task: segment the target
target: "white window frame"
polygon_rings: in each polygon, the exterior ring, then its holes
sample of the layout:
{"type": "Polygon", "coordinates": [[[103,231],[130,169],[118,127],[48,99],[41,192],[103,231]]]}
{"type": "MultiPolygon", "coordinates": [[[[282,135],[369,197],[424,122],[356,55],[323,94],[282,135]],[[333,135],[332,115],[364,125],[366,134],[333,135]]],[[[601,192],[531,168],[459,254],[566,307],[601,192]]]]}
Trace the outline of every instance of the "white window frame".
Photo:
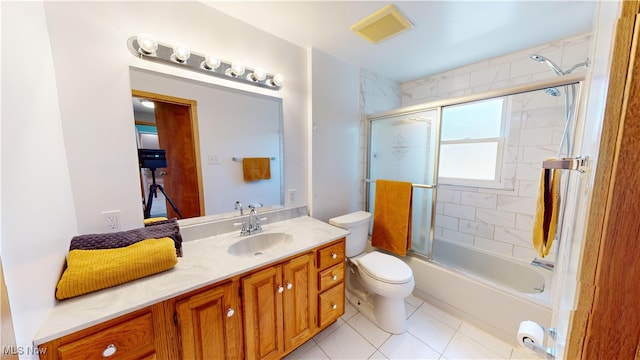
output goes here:
{"type": "MultiPolygon", "coordinates": [[[[493,180],[486,180],[474,178],[459,178],[438,176],[438,184],[501,189],[505,189],[506,185],[503,172],[504,167],[507,138],[509,131],[509,127],[511,112],[511,108],[512,96],[502,96],[503,102],[499,137],[485,138],[470,138],[451,140],[446,140],[440,139],[440,148],[442,149],[443,145],[468,144],[491,143],[497,143],[495,172],[493,180]]],[[[438,162],[440,168],[443,164],[443,160],[441,157],[438,162]]],[[[445,111],[441,111],[442,117],[445,111]]],[[[463,104],[455,106],[463,106],[463,104]]],[[[444,121],[444,116],[441,120],[444,121]]],[[[490,99],[480,100],[483,101],[490,99]]]]}

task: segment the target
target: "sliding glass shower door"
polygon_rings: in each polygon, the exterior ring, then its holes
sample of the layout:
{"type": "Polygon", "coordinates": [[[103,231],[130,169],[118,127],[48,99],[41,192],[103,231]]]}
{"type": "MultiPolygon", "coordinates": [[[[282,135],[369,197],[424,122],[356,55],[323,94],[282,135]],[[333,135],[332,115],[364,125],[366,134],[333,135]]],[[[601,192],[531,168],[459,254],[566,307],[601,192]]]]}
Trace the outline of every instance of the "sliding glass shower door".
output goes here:
{"type": "Polygon", "coordinates": [[[438,143],[439,135],[438,109],[430,109],[417,112],[394,115],[370,119],[369,158],[368,156],[369,178],[367,194],[368,211],[374,213],[375,199],[375,180],[390,180],[413,182],[412,234],[412,241],[411,250],[424,255],[430,256],[434,216],[435,184],[437,176],[438,143]]]}

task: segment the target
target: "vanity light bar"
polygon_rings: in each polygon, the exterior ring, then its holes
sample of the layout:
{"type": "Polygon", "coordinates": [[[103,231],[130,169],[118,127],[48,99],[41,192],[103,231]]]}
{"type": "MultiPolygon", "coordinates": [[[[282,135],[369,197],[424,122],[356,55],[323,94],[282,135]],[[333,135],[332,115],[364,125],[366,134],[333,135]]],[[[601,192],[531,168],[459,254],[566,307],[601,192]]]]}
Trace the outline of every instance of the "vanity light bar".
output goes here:
{"type": "Polygon", "coordinates": [[[269,74],[258,68],[255,69],[247,68],[240,64],[228,62],[194,52],[184,47],[170,45],[159,43],[146,36],[139,35],[130,37],[127,42],[128,48],[134,56],[146,60],[187,69],[196,72],[242,83],[257,86],[274,90],[280,90],[284,81],[284,77],[280,74],[269,74]]]}

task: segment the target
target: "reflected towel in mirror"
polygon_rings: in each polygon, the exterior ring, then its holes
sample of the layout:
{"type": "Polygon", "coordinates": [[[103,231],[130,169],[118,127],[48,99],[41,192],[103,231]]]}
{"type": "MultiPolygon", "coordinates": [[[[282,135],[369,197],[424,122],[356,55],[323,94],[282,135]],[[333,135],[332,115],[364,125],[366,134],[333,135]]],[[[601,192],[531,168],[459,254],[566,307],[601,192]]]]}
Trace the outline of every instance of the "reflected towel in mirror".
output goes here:
{"type": "Polygon", "coordinates": [[[243,168],[244,180],[245,182],[261,180],[266,180],[271,178],[270,167],[270,163],[271,159],[268,157],[263,157],[259,158],[243,158],[242,162],[243,164],[243,168]]]}

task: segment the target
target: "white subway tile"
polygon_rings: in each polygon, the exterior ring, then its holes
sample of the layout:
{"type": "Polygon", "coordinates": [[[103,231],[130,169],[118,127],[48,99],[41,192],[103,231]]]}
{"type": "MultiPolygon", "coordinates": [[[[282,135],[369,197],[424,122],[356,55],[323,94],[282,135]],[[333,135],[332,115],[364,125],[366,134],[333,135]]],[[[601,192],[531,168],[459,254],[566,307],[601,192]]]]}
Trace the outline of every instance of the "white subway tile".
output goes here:
{"type": "Polygon", "coordinates": [[[508,226],[513,227],[515,224],[515,213],[495,210],[485,209],[477,209],[476,214],[476,221],[491,225],[508,226]]]}
{"type": "Polygon", "coordinates": [[[452,217],[449,216],[436,214],[435,221],[436,225],[446,229],[454,230],[458,230],[458,218],[452,217]]]}
{"type": "Polygon", "coordinates": [[[493,238],[494,234],[494,230],[495,226],[489,224],[478,222],[466,220],[460,220],[459,225],[459,231],[464,233],[482,237],[487,238],[493,238]]]}
{"type": "Polygon", "coordinates": [[[516,221],[515,228],[519,230],[528,231],[532,231],[533,227],[533,223],[534,215],[520,214],[516,214],[516,221]]]}
{"type": "Polygon", "coordinates": [[[471,206],[460,205],[456,204],[446,203],[444,205],[444,215],[445,215],[462,219],[471,220],[475,220],[475,214],[476,208],[471,206]]]}
{"type": "Polygon", "coordinates": [[[497,209],[497,195],[495,194],[484,193],[474,192],[465,192],[460,192],[460,203],[464,205],[472,206],[476,207],[492,209],[497,209]]]}
{"type": "Polygon", "coordinates": [[[494,238],[495,240],[520,246],[532,246],[532,232],[530,231],[518,230],[513,228],[509,228],[500,226],[496,226],[494,238]]]}
{"type": "Polygon", "coordinates": [[[447,229],[444,229],[443,236],[444,239],[458,243],[470,246],[473,246],[474,237],[473,235],[465,234],[460,232],[447,229]]]}
{"type": "Polygon", "coordinates": [[[498,196],[497,207],[498,210],[517,213],[530,214],[534,214],[536,209],[536,199],[518,197],[516,196],[502,196],[498,196]]]}

